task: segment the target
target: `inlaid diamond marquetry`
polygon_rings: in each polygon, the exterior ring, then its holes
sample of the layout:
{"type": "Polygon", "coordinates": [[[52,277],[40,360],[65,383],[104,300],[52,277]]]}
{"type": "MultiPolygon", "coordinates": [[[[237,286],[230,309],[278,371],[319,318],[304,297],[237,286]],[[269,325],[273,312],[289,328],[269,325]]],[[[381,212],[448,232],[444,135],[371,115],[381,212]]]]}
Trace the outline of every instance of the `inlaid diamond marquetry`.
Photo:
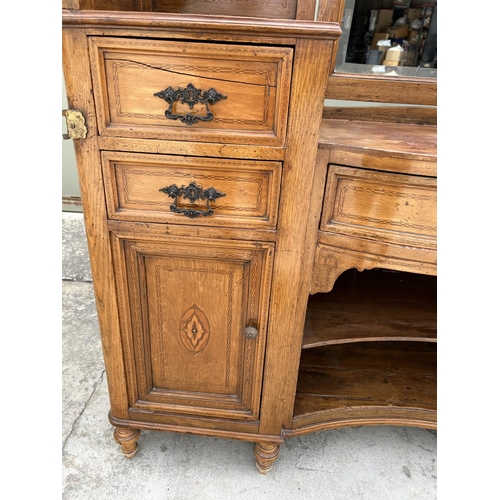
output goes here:
{"type": "Polygon", "coordinates": [[[179,329],[181,341],[186,348],[194,352],[198,352],[205,348],[208,343],[210,335],[210,328],[208,319],[204,312],[195,305],[194,303],[182,316],[179,329]]]}

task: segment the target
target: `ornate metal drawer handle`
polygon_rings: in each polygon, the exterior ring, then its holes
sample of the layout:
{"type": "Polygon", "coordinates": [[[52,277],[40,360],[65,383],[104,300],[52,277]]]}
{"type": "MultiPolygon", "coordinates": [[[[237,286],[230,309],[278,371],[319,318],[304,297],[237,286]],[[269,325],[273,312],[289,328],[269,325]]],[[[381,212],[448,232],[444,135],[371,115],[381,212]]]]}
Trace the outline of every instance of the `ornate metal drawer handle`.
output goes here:
{"type": "Polygon", "coordinates": [[[192,125],[198,123],[198,121],[211,121],[214,116],[210,110],[208,104],[212,105],[222,99],[226,99],[227,97],[217,92],[213,87],[203,93],[201,89],[197,89],[190,82],[186,88],[179,88],[175,91],[171,86],[165,89],[154,94],[154,95],[163,99],[170,105],[165,112],[165,116],[169,119],[176,120],[178,119],[187,125],[192,125]],[[172,113],[173,104],[179,99],[182,104],[187,104],[191,110],[197,102],[205,104],[207,114],[204,116],[198,116],[188,113],[184,115],[172,113]]]}
{"type": "Polygon", "coordinates": [[[182,214],[190,218],[195,218],[199,216],[209,216],[213,214],[213,211],[210,206],[210,201],[214,201],[219,198],[227,195],[218,191],[212,187],[204,190],[193,182],[186,186],[179,187],[174,184],[168,187],[162,188],[159,190],[175,200],[170,207],[171,212],[182,214]],[[178,208],[177,206],[179,195],[193,203],[198,199],[207,200],[207,211],[193,210],[195,209],[178,208]]]}

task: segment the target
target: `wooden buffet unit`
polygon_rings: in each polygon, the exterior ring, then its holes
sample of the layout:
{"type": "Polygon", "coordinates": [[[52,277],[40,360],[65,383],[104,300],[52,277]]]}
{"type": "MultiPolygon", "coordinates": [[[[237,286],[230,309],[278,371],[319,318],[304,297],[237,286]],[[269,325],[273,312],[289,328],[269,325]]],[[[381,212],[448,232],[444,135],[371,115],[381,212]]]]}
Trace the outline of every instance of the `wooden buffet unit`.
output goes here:
{"type": "Polygon", "coordinates": [[[247,0],[220,2],[65,0],[63,4],[63,60],[69,107],[65,112],[69,135],[74,141],[111,407],[109,417],[125,456],[134,457],[141,429],[219,436],[253,442],[258,471],[265,474],[272,467],[284,438],[340,426],[386,424],[436,427],[436,125],[372,121],[324,113],[325,92],[332,94],[331,64],[340,30],[337,22],[314,21],[314,0],[252,2],[247,0]]]}

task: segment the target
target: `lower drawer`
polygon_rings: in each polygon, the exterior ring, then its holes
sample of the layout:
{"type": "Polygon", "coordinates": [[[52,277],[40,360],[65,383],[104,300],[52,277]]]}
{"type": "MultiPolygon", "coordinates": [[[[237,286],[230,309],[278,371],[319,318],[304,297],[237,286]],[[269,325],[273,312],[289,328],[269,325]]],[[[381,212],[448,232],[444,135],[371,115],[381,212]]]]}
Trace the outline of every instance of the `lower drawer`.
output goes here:
{"type": "Polygon", "coordinates": [[[428,248],[436,248],[437,218],[437,182],[436,178],[376,172],[368,170],[330,165],[329,169],[320,229],[326,232],[348,235],[391,243],[428,248]]]}
{"type": "Polygon", "coordinates": [[[276,225],[281,174],[281,163],[270,161],[234,160],[134,153],[112,152],[102,152],[102,161],[106,193],[106,200],[109,218],[116,220],[221,226],[261,229],[274,229],[276,225]]]}

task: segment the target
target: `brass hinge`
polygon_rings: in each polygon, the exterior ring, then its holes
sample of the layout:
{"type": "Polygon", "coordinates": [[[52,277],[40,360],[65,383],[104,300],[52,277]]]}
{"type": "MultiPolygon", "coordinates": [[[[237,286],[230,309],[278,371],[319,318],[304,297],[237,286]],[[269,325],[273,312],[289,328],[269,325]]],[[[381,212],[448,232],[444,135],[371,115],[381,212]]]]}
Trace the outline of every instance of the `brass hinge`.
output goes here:
{"type": "Polygon", "coordinates": [[[87,129],[85,125],[85,120],[83,114],[79,111],[71,109],[67,109],[62,111],[62,115],[66,118],[66,124],[68,133],[63,135],[63,139],[82,139],[86,138],[87,133],[87,129]]]}

